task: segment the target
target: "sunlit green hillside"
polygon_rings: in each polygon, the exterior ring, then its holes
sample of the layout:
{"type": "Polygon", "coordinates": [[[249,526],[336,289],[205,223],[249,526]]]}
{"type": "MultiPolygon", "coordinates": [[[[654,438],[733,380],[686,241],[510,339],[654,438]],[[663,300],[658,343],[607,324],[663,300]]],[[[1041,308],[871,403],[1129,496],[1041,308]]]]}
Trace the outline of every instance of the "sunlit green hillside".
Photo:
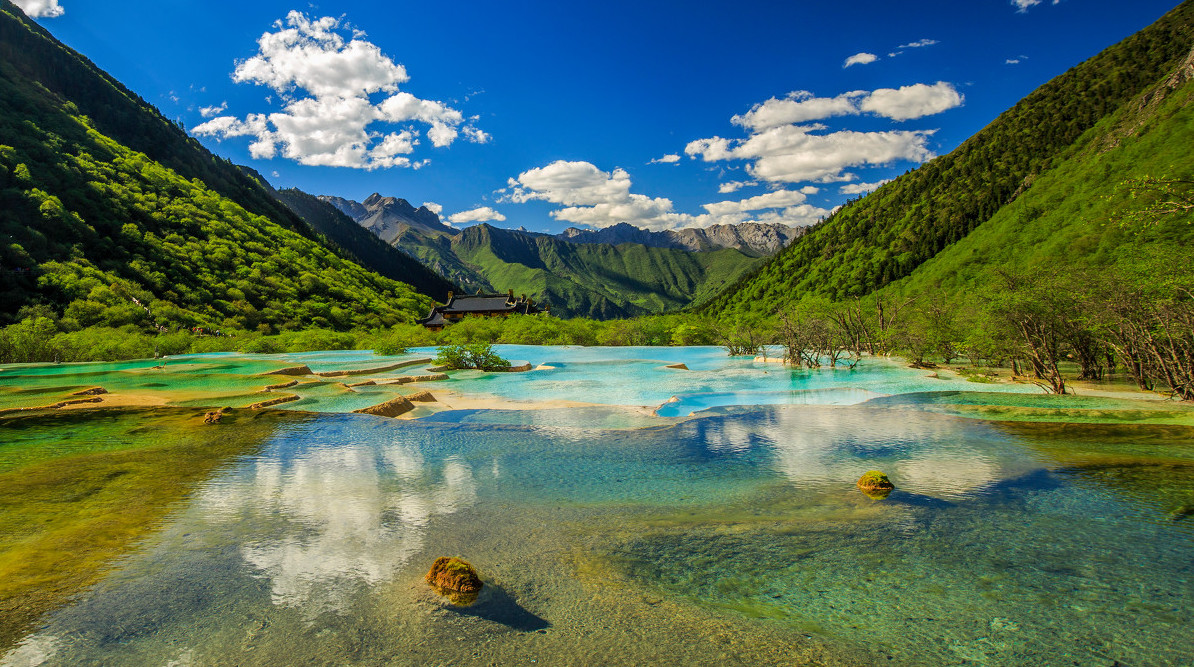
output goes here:
{"type": "Polygon", "coordinates": [[[426,311],[432,301],[408,285],[373,273],[324,245],[321,236],[277,201],[254,179],[227,162],[214,157],[153,109],[82,57],[59,43],[6,0],[0,0],[0,318],[10,322],[32,313],[61,317],[64,328],[133,325],[144,330],[201,327],[212,329],[269,330],[315,327],[343,329],[408,321],[426,311]]]}
{"type": "MultiPolygon", "coordinates": [[[[1194,2],[1186,1],[1147,28],[1046,83],[949,154],[933,160],[843,208],[708,305],[709,312],[725,316],[774,311],[783,305],[813,295],[839,299],[867,294],[907,276],[930,259],[994,220],[1009,244],[1001,250],[1004,262],[1028,261],[1013,249],[1037,246],[1016,239],[1037,232],[1016,229],[1017,221],[1032,221],[1045,214],[1035,231],[1081,224],[1076,230],[1048,236],[1045,246],[1070,259],[1112,247],[1128,239],[1117,232],[1091,231],[1103,213],[1099,199],[1115,195],[1119,182],[1148,168],[1160,171],[1153,176],[1191,175],[1190,141],[1176,137],[1186,116],[1156,114],[1150,122],[1155,123],[1153,145],[1146,164],[1134,153],[1101,159],[1097,174],[1066,162],[1088,160],[1076,152],[1126,104],[1142,104],[1139,96],[1173,74],[1194,46],[1194,2]],[[1051,212],[1059,204],[1057,192],[1028,201],[1020,199],[1045,178],[1072,179],[1073,194],[1065,214],[1051,212]],[[1064,241],[1082,235],[1083,243],[1072,247],[1064,241]]],[[[1114,143],[1090,150],[1116,152],[1114,143]]],[[[1125,147],[1133,138],[1123,132],[1125,147]]]]}

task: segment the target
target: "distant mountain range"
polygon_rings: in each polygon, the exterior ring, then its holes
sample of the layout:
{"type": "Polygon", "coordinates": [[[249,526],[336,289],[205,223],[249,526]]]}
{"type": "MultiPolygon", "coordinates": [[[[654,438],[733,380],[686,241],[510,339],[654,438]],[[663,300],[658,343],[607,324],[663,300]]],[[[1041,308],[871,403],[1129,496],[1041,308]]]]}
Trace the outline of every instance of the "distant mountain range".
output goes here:
{"type": "Polygon", "coordinates": [[[771,254],[800,234],[798,230],[782,225],[745,224],[740,226],[720,225],[707,229],[653,232],[623,223],[603,230],[585,231],[572,228],[556,235],[500,228],[485,224],[458,230],[444,224],[435,213],[424,207],[415,208],[407,200],[373,194],[362,202],[327,196],[319,198],[399,250],[418,259],[446,279],[469,291],[513,291],[534,296],[539,303],[551,303],[553,314],[564,316],[580,315],[603,319],[661,312],[705,301],[756,264],[761,256],[771,254]]]}
{"type": "Polygon", "coordinates": [[[569,228],[555,237],[575,243],[601,243],[608,244],[635,243],[655,247],[680,249],[699,252],[722,248],[732,248],[760,256],[774,254],[800,235],[805,230],[776,223],[744,223],[732,225],[717,224],[706,228],[688,228],[679,230],[649,231],[623,222],[606,228],[591,230],[569,228]]]}

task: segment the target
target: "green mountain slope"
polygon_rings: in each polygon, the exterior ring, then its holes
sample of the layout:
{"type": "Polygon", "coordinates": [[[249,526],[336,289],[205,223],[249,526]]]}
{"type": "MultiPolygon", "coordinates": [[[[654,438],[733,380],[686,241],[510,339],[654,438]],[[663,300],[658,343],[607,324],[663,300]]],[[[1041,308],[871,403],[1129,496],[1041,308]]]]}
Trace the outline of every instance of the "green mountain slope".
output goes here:
{"type": "Polygon", "coordinates": [[[956,298],[993,282],[995,271],[1012,269],[1046,276],[1060,271],[1098,273],[1111,267],[1140,262],[1142,258],[1182,249],[1194,250],[1194,211],[1147,221],[1134,216],[1153,194],[1137,184],[1144,178],[1194,179],[1194,53],[1194,50],[1176,71],[1102,120],[1061,155],[1053,168],[1033,181],[1012,205],[1006,206],[966,237],[922,265],[908,277],[882,290],[895,296],[935,292],[956,298]]]}
{"type": "Polygon", "coordinates": [[[1148,27],[1043,85],[950,154],[935,159],[835,213],[707,305],[707,311],[724,317],[758,311],[772,312],[780,305],[811,294],[839,298],[866,294],[911,274],[917,267],[967,235],[1015,201],[1043,174],[1056,167],[1071,146],[1101,121],[1171,72],[1194,44],[1194,2],[1188,0],[1148,27]]]}
{"type": "Polygon", "coordinates": [[[319,243],[317,234],[248,175],[208,153],[176,127],[89,62],[52,38],[7,0],[0,0],[0,318],[9,322],[33,311],[61,316],[66,327],[135,325],[144,329],[186,327],[253,330],[370,326],[406,321],[425,312],[432,301],[405,284],[378,276],[319,243]]]}
{"type": "Polygon", "coordinates": [[[442,234],[432,238],[409,231],[396,239],[431,266],[448,267],[451,275],[466,287],[487,291],[514,289],[515,293],[532,295],[539,303],[551,303],[552,313],[564,317],[583,316],[601,319],[628,317],[678,309],[711,297],[760,260],[733,249],[698,252],[628,243],[617,245],[572,243],[547,235],[525,233],[481,224],[465,229],[453,238],[442,234]]]}

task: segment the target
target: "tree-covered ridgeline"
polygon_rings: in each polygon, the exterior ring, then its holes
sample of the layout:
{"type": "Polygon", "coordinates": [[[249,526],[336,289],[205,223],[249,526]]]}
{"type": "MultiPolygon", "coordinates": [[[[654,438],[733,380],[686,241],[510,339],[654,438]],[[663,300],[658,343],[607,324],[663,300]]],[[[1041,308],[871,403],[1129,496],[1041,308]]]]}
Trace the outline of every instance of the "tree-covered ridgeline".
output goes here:
{"type": "Polygon", "coordinates": [[[8,53],[0,62],[0,324],[46,319],[62,334],[97,327],[147,333],[190,331],[200,334],[325,329],[340,330],[380,328],[423,316],[433,301],[405,284],[370,272],[320,241],[324,239],[241,170],[211,155],[79,55],[58,43],[7,2],[0,4],[0,43],[8,53]],[[107,134],[79,105],[89,106],[114,133],[151,147],[181,172],[107,134]]]}
{"type": "MultiPolygon", "coordinates": [[[[911,274],[917,267],[959,241],[1014,202],[1043,174],[1052,169],[1067,150],[1101,121],[1168,77],[1194,46],[1194,2],[1187,0],[1150,26],[1044,84],[948,155],[938,157],[836,212],[707,305],[705,311],[715,315],[741,315],[760,310],[773,310],[787,300],[812,294],[840,300],[865,295],[911,274]]],[[[1188,152],[1188,144],[1174,143],[1168,152],[1188,152]]]]}

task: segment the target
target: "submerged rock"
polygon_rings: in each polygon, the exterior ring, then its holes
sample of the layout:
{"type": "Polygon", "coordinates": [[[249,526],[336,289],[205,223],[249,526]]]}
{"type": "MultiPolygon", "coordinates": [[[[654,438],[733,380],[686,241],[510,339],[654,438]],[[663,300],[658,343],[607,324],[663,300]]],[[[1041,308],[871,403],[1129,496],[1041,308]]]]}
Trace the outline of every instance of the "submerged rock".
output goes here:
{"type": "Polygon", "coordinates": [[[224,415],[231,412],[233,408],[225,407],[218,410],[206,412],[204,416],[204,424],[212,424],[219,423],[224,415]]]}
{"type": "Polygon", "coordinates": [[[858,488],[865,494],[873,499],[879,499],[886,498],[895,487],[884,472],[876,470],[865,472],[857,483],[858,488]]]}
{"type": "Polygon", "coordinates": [[[105,388],[99,386],[72,393],[71,396],[90,396],[101,395],[109,393],[105,388]]]}
{"type": "Polygon", "coordinates": [[[311,369],[305,365],[301,365],[299,366],[287,367],[263,373],[263,375],[303,376],[312,374],[311,369]]]}
{"type": "Polygon", "coordinates": [[[1169,519],[1175,521],[1181,520],[1194,515],[1194,504],[1186,504],[1178,507],[1169,512],[1169,519]]]}
{"type": "Polygon", "coordinates": [[[438,593],[446,597],[454,604],[462,606],[468,606],[475,602],[482,588],[483,584],[476,571],[469,563],[461,559],[453,557],[440,557],[435,562],[425,577],[428,584],[438,593]]]}

